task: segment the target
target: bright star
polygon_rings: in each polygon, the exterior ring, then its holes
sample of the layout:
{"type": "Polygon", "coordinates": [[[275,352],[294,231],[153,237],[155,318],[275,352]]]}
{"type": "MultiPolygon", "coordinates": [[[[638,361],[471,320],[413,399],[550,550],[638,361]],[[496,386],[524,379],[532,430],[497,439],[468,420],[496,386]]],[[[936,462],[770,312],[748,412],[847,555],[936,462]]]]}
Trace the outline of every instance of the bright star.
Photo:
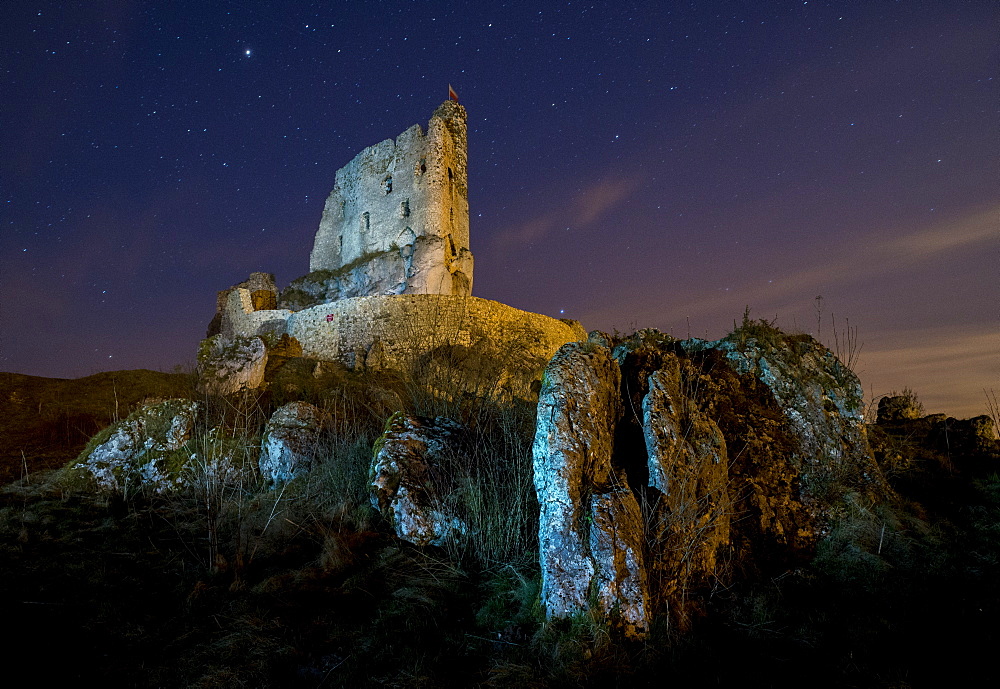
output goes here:
{"type": "Polygon", "coordinates": [[[252,53],[251,49],[247,48],[244,52],[245,56],[249,57],[252,53]]]}

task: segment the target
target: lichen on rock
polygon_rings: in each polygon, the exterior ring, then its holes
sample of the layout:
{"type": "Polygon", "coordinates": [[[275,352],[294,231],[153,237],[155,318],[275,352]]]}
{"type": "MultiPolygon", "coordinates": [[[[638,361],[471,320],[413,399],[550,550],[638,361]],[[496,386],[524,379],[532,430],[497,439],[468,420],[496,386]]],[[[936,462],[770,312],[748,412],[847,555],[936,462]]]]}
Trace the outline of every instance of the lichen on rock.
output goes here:
{"type": "Polygon", "coordinates": [[[282,406],[274,412],[266,425],[261,445],[259,464],[261,474],[270,485],[279,485],[309,473],[317,454],[320,436],[323,425],[323,414],[320,409],[306,402],[296,401],[282,406]]]}
{"type": "Polygon", "coordinates": [[[259,337],[241,337],[227,338],[220,334],[203,341],[198,353],[198,367],[202,388],[207,392],[213,394],[229,394],[243,390],[253,390],[263,385],[268,356],[267,348],[263,339],[259,337]]]}
{"type": "Polygon", "coordinates": [[[187,448],[201,404],[183,399],[169,399],[137,410],[121,421],[109,427],[93,438],[76,462],[71,465],[71,470],[90,476],[100,490],[122,492],[140,486],[147,486],[161,492],[181,485],[184,466],[191,458],[191,452],[187,448]]]}
{"type": "Polygon", "coordinates": [[[388,419],[385,431],[375,445],[369,481],[372,505],[390,522],[398,537],[419,546],[432,545],[442,546],[460,540],[468,531],[467,523],[456,513],[453,500],[457,492],[455,472],[448,470],[457,453],[465,452],[466,430],[461,424],[445,417],[431,418],[405,415],[400,413],[388,419]]]}
{"type": "Polygon", "coordinates": [[[542,576],[541,597],[548,619],[568,618],[589,610],[611,623],[622,626],[626,635],[641,636],[648,627],[645,573],[643,559],[641,511],[623,475],[612,464],[615,428],[621,413],[619,368],[607,348],[592,342],[564,344],[546,367],[539,400],[534,445],[534,480],[540,508],[539,529],[539,559],[542,576]]]}

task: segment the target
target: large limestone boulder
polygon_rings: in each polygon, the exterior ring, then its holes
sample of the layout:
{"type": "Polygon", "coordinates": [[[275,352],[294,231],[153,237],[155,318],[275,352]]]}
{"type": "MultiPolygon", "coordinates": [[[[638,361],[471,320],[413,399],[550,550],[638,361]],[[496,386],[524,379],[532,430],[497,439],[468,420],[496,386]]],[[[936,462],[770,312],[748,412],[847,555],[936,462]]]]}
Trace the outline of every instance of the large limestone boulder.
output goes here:
{"type": "Polygon", "coordinates": [[[648,329],[624,339],[593,332],[589,342],[564,345],[546,368],[539,402],[534,452],[534,475],[541,513],[539,530],[542,600],[550,619],[591,611],[621,624],[629,635],[641,636],[652,613],[669,613],[670,624],[683,630],[697,610],[700,595],[720,574],[721,557],[752,560],[763,570],[782,569],[813,554],[817,540],[825,534],[846,496],[884,497],[889,491],[867,444],[858,379],[828,351],[806,336],[787,336],[766,324],[750,323],[720,342],[679,341],[648,329]]]}
{"type": "Polygon", "coordinates": [[[457,454],[468,451],[464,448],[466,431],[461,424],[445,417],[428,418],[396,414],[387,422],[386,431],[377,443],[370,474],[371,503],[389,521],[400,538],[416,545],[443,545],[460,540],[469,528],[457,514],[455,508],[456,487],[454,463],[457,454]]]}
{"type": "Polygon", "coordinates": [[[259,465],[261,474],[269,484],[276,485],[285,483],[308,473],[311,469],[319,447],[319,442],[323,424],[323,414],[320,409],[306,402],[296,401],[287,404],[276,410],[267,423],[262,441],[259,465]]]}
{"type": "Polygon", "coordinates": [[[263,384],[268,358],[267,346],[259,336],[247,337],[237,336],[230,339],[222,335],[217,335],[203,341],[198,354],[198,369],[202,388],[206,393],[223,395],[258,388],[263,384]]]}
{"type": "Polygon", "coordinates": [[[182,485],[182,471],[192,458],[192,454],[187,448],[201,405],[196,402],[180,398],[166,400],[138,409],[124,420],[112,425],[94,437],[71,468],[92,478],[101,490],[123,492],[141,486],[148,486],[160,492],[182,485]]]}
{"type": "MultiPolygon", "coordinates": [[[[808,550],[825,532],[834,503],[847,491],[886,495],[889,489],[869,446],[865,422],[863,389],[856,375],[823,346],[807,335],[788,336],[763,324],[758,325],[706,346],[723,355],[726,361],[743,380],[743,390],[752,391],[755,382],[763,385],[770,399],[764,402],[776,410],[776,443],[780,448],[786,477],[770,476],[776,487],[788,485],[786,505],[775,504],[782,492],[769,487],[753,491],[753,499],[762,516],[774,511],[777,518],[774,529],[761,525],[777,536],[792,536],[781,531],[792,527],[804,550],[808,550]],[[790,505],[799,515],[783,526],[779,515],[790,505]]],[[[767,469],[759,467],[758,475],[764,477],[767,469]]],[[[702,343],[692,347],[697,350],[706,345],[702,343]]],[[[748,418],[751,429],[755,422],[748,418]]]]}
{"type": "Polygon", "coordinates": [[[588,609],[621,628],[630,636],[642,636],[648,624],[647,597],[643,553],[641,511],[622,474],[612,464],[615,428],[621,414],[620,371],[607,348],[593,343],[572,343],[562,346],[545,369],[538,407],[536,433],[533,448],[535,485],[540,508],[539,535],[539,559],[542,577],[541,599],[549,619],[567,618],[588,609]]]}

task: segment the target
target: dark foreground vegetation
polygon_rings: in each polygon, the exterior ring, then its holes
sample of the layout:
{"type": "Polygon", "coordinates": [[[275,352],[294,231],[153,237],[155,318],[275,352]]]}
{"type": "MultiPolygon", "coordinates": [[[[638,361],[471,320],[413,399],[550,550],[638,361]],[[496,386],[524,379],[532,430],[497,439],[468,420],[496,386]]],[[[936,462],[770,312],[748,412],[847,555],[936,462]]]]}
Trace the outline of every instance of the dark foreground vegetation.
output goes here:
{"type": "MultiPolygon", "coordinates": [[[[42,461],[18,451],[5,457],[10,483],[0,493],[0,602],[11,641],[3,649],[11,667],[22,668],[44,687],[85,681],[106,686],[166,687],[475,686],[518,687],[634,686],[957,687],[996,674],[993,659],[1000,638],[995,621],[1000,611],[1000,480],[994,453],[942,444],[933,419],[870,426],[872,447],[897,496],[878,505],[849,495],[812,560],[771,568],[750,562],[729,562],[727,579],[701,592],[691,630],[681,635],[663,620],[642,643],[617,639],[586,618],[544,626],[539,603],[530,454],[533,409],[465,400],[444,408],[398,380],[370,380],[343,372],[312,388],[299,383],[296,394],[326,408],[335,419],[321,469],[283,489],[267,490],[258,484],[195,482],[190,489],[163,494],[138,490],[103,495],[78,488],[52,467],[76,455],[103,415],[116,416],[99,395],[88,398],[100,409],[79,409],[66,402],[66,419],[55,415],[34,442],[42,461]],[[369,504],[365,484],[374,443],[385,420],[400,403],[415,412],[456,414],[477,432],[479,452],[501,459],[504,471],[467,476],[479,499],[479,535],[464,549],[417,548],[399,541],[369,504]]],[[[253,428],[285,399],[278,384],[270,393],[234,400],[206,400],[212,425],[253,428]]],[[[191,382],[179,377],[153,381],[129,400],[176,395],[191,382]]],[[[249,443],[245,459],[252,464],[256,449],[249,443]]],[[[18,391],[11,378],[4,400],[18,391]]],[[[22,402],[33,394],[20,388],[22,402]]]]}

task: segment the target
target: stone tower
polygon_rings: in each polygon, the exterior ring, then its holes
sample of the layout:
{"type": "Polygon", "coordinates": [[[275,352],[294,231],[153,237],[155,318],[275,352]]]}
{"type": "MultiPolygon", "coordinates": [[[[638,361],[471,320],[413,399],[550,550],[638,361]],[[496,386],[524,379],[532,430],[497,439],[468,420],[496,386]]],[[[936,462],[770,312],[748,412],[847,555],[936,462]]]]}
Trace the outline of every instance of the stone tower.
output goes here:
{"type": "Polygon", "coordinates": [[[310,256],[310,272],[329,272],[338,281],[338,297],[398,294],[439,294],[467,296],[472,292],[473,257],[469,247],[469,224],[467,190],[467,129],[465,109],[456,102],[446,101],[435,110],[425,132],[415,124],[397,137],[366,148],[336,173],[335,185],[326,203],[310,256]]]}

